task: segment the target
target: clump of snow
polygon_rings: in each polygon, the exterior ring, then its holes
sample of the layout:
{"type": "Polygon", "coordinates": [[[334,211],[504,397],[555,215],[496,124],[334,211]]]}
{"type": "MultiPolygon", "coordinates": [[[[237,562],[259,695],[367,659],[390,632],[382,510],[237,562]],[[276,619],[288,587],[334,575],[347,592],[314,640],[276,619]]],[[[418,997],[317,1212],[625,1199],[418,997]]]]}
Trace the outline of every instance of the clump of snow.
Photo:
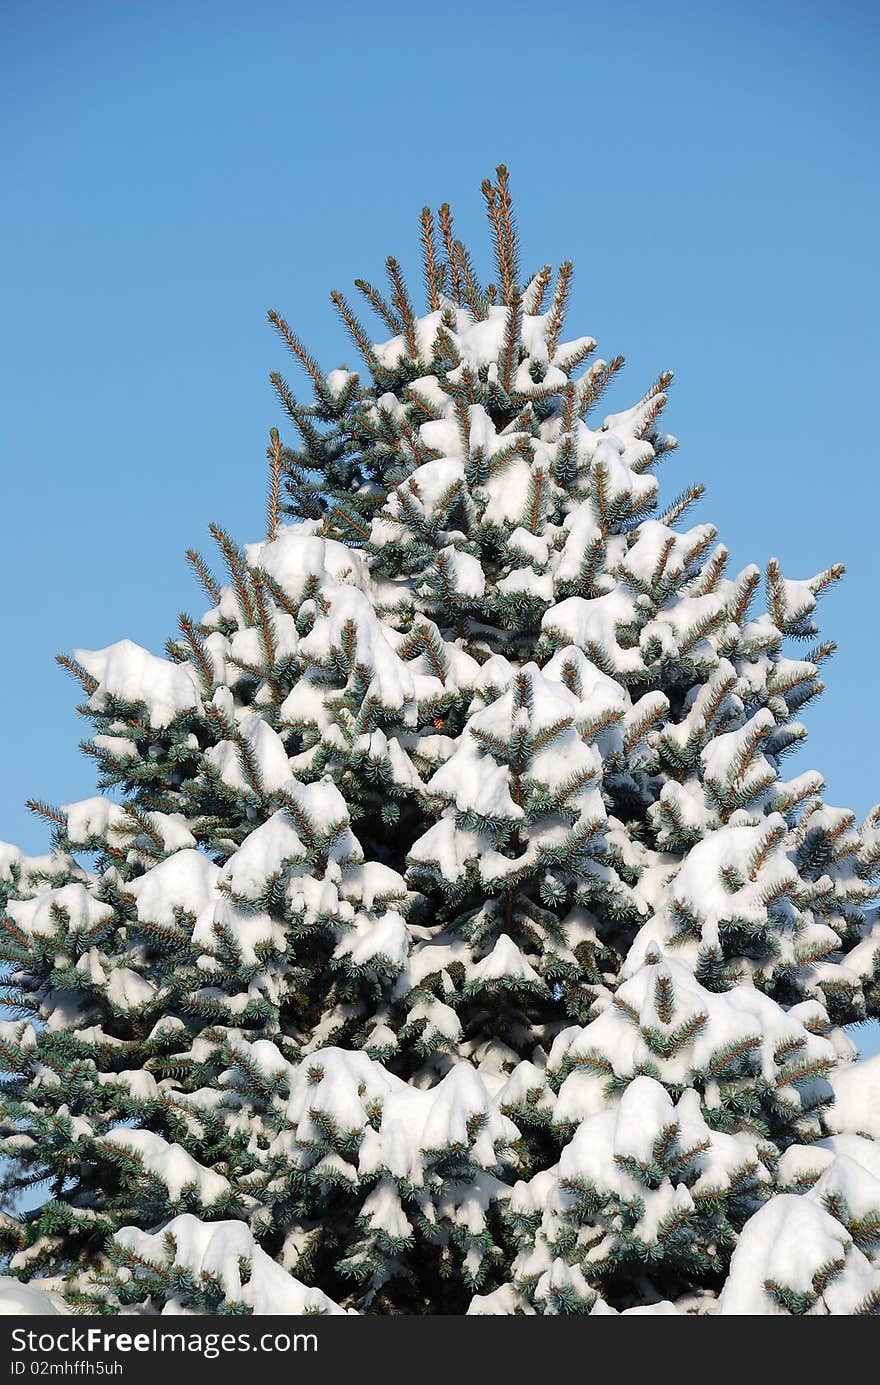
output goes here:
{"type": "MultiPolygon", "coordinates": [[[[204,1222],[190,1214],[182,1214],[169,1222],[160,1233],[149,1233],[130,1226],[116,1233],[115,1239],[124,1265],[131,1256],[137,1273],[137,1261],[165,1268],[179,1275],[187,1275],[211,1287],[220,1286],[224,1308],[248,1311],[258,1316],[275,1314],[289,1316],[306,1314],[337,1315],[345,1312],[319,1289],[305,1286],[289,1274],[257,1245],[249,1228],[241,1221],[204,1222]]],[[[168,1312],[174,1305],[173,1298],[163,1311],[168,1312]]]]}
{"type": "Polygon", "coordinates": [[[179,714],[201,708],[197,676],[191,665],[175,663],[155,656],[126,639],[97,651],[74,649],[74,658],[99,683],[89,700],[89,706],[100,712],[110,698],[126,703],[145,706],[150,726],[160,730],[167,727],[179,714]]]}
{"type": "Polygon", "coordinates": [[[183,1190],[188,1187],[194,1188],[203,1204],[207,1206],[227,1196],[230,1190],[228,1180],[222,1175],[201,1165],[177,1143],[170,1143],[150,1130],[118,1129],[104,1137],[104,1142],[111,1151],[131,1156],[153,1177],[166,1186],[171,1203],[179,1201],[183,1190]]]}
{"type": "Polygon", "coordinates": [[[830,1131],[840,1134],[849,1133],[862,1135],[870,1139],[880,1141],[880,1053],[854,1064],[841,1066],[828,1076],[833,1095],[833,1103],[826,1114],[825,1121],[830,1131]]]}
{"type": "Polygon", "coordinates": [[[784,1315],[793,1311],[813,1315],[847,1315],[857,1312],[862,1303],[880,1290],[880,1271],[854,1246],[850,1235],[834,1217],[806,1197],[782,1194],[772,1199],[745,1224],[732,1258],[729,1276],[719,1299],[718,1315],[784,1315]]]}
{"type": "Polygon", "coordinates": [[[24,1317],[67,1314],[71,1311],[57,1292],[40,1287],[40,1281],[35,1279],[26,1284],[8,1276],[0,1276],[0,1315],[5,1316],[24,1317]]]}
{"type": "Polygon", "coordinates": [[[48,890],[32,899],[7,901],[6,911],[11,919],[25,932],[36,937],[50,937],[56,934],[64,921],[71,934],[86,935],[100,929],[114,918],[114,911],[110,906],[95,899],[83,884],[75,883],[48,890]]]}

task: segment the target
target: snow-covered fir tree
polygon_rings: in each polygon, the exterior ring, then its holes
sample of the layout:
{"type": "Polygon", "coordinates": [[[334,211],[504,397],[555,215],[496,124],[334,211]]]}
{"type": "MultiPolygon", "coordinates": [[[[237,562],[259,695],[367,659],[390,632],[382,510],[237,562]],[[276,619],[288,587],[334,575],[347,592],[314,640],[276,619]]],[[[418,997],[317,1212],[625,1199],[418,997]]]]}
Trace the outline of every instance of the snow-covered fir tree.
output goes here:
{"type": "Polygon", "coordinates": [[[775,562],[731,574],[714,526],[683,522],[701,486],[663,506],[655,472],[676,441],[658,428],[671,376],[664,373],[630,409],[606,416],[600,402],[623,361],[597,359],[593,338],[565,334],[572,265],[522,277],[506,169],[483,187],[496,259],[494,284],[483,288],[447,207],[420,217],[426,303],[419,311],[393,258],[386,292],[356,284],[382,326],[375,341],[340,293],[332,297],[360,360],[326,375],[280,315],[269,314],[309,388],[305,403],[273,375],[290,441],[270,430],[267,539],[244,548],[215,527],[224,578],[189,554],[209,604],[156,656],[127,641],[60,659],[82,686],[102,796],[71,804],[33,803],[54,831],[46,857],[0,848],[0,920],[11,1015],[0,1024],[7,1292],[25,1311],[204,1312],[870,1314],[880,1305],[880,1057],[858,1063],[844,1026],[880,1013],[880,929],[869,906],[880,861],[880,821],[826,805],[819,773],[785,774],[786,757],[805,737],[800,710],[822,690],[815,604],[842,568],[790,581],[775,562]],[[20,1189],[38,1188],[40,1206],[16,1214],[20,1189]]]}

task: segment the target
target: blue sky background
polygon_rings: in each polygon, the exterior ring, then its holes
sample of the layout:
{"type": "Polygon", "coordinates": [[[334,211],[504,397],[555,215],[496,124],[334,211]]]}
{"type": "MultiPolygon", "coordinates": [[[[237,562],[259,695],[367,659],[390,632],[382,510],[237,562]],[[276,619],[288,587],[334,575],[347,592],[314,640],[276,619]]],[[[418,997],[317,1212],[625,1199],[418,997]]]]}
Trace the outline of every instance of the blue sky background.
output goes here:
{"type": "Polygon", "coordinates": [[[699,478],[709,489],[693,520],[712,519],[740,565],[778,555],[792,578],[844,560],[850,575],[824,602],[824,630],[840,644],[798,768],[821,768],[831,802],[864,811],[880,796],[877,513],[878,119],[874,92],[880,13],[871,3],[708,3],[560,0],[546,9],[512,0],[418,8],[412,4],[195,3],[4,0],[0,76],[6,203],[0,229],[5,327],[0,344],[0,417],[4,519],[0,559],[5,668],[0,683],[0,836],[37,851],[47,839],[22,805],[29,794],[67,802],[93,791],[92,766],[77,752],[76,688],[51,661],[55,651],[131,638],[159,652],[181,609],[202,609],[182,555],[217,520],[245,542],[262,536],[266,430],[281,420],[265,375],[286,362],[264,319],[269,305],[284,312],[328,368],[353,360],[326,296],[359,275],[378,279],[390,251],[417,272],[417,210],[450,199],[466,238],[485,247],[480,182],[502,159],[510,165],[527,265],[573,257],[577,273],[570,330],[597,335],[602,353],[628,357],[609,409],[630,404],[665,366],[678,373],[666,424],[682,441],[665,474],[668,497],[699,478]]]}

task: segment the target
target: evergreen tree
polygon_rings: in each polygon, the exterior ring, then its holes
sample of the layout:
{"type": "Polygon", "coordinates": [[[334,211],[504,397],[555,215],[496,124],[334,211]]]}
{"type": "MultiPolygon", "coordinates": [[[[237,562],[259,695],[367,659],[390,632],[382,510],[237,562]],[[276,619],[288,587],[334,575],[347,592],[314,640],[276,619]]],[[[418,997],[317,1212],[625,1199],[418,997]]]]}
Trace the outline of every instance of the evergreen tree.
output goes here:
{"type": "Polygon", "coordinates": [[[676,445],[658,426],[672,375],[662,374],[632,409],[602,417],[597,407],[623,361],[595,359],[593,338],[562,336],[573,267],[522,276],[506,169],[483,186],[496,260],[494,283],[483,288],[447,207],[420,217],[426,308],[419,316],[397,260],[387,260],[388,291],[356,283],[387,337],[375,343],[340,293],[332,297],[361,362],[326,375],[279,314],[269,317],[308,381],[308,402],[271,376],[292,440],[270,430],[267,539],[243,549],[214,526],[225,579],[188,554],[211,607],[198,620],[184,614],[162,660],[128,642],[59,659],[82,687],[102,796],[65,806],[32,805],[53,827],[52,852],[38,860],[1,848],[0,927],[12,1018],[0,1023],[6,1245],[11,1273],[60,1304],[104,1311],[873,1313],[880,1304],[879,1058],[858,1064],[844,1026],[880,1013],[880,928],[869,908],[880,860],[880,810],[863,822],[824,803],[818,773],[783,776],[783,760],[805,737],[800,710],[822,691],[820,667],[834,646],[817,640],[816,601],[843,569],[793,582],[771,560],[763,579],[755,566],[731,575],[713,525],[682,526],[700,485],[660,510],[656,466],[676,445]],[[41,1188],[38,1209],[16,1215],[15,1196],[41,1188]]]}

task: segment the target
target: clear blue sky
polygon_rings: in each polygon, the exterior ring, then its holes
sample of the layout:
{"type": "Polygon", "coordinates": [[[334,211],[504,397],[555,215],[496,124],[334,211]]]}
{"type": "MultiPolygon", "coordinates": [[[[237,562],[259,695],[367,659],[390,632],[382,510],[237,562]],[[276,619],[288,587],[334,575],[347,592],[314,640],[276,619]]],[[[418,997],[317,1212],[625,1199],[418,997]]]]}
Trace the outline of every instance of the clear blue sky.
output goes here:
{"type": "Polygon", "coordinates": [[[800,578],[842,559],[850,576],[824,603],[825,631],[840,643],[800,766],[824,771],[830,801],[864,811],[879,797],[877,607],[880,561],[877,527],[878,222],[876,77],[880,12],[872,3],[650,3],[646,0],[559,0],[547,7],[496,0],[436,5],[337,3],[5,0],[0,78],[6,203],[0,227],[5,327],[0,344],[0,444],[4,460],[2,581],[5,666],[0,684],[0,836],[37,851],[46,837],[21,806],[28,794],[66,802],[93,791],[92,768],[75,747],[85,728],[74,714],[75,688],[51,662],[55,651],[131,638],[159,652],[181,609],[202,608],[182,555],[216,519],[244,541],[262,536],[265,432],[280,419],[265,375],[285,361],[264,320],[267,306],[282,309],[329,369],[351,356],[326,297],[358,275],[378,278],[390,251],[415,269],[417,210],[450,199],[470,241],[483,235],[480,182],[502,159],[510,166],[528,264],[573,257],[577,273],[572,329],[597,336],[604,355],[622,351],[629,363],[610,408],[630,403],[665,366],[678,373],[667,425],[682,442],[667,469],[667,495],[700,478],[710,490],[694,519],[712,519],[739,564],[779,554],[787,575],[800,578]]]}

